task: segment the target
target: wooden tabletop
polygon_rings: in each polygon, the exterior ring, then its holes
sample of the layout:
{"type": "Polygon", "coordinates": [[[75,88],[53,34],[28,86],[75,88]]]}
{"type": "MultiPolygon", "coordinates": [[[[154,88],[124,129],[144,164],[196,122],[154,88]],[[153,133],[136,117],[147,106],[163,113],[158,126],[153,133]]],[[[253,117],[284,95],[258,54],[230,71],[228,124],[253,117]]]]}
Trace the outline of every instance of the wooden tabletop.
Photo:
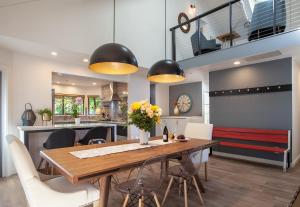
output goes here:
{"type": "MultiPolygon", "coordinates": [[[[186,142],[174,142],[170,144],[130,151],[89,158],[84,159],[80,159],[70,154],[69,152],[91,149],[137,142],[137,140],[130,140],[104,144],[77,146],[73,147],[41,151],[41,156],[51,164],[72,183],[75,184],[82,181],[88,180],[95,177],[99,177],[114,174],[122,170],[126,170],[133,167],[141,165],[144,161],[154,157],[162,155],[171,156],[180,153],[192,150],[197,150],[209,148],[217,144],[219,142],[200,139],[191,139],[186,142]]],[[[158,137],[154,138],[158,140],[158,137]]]]}

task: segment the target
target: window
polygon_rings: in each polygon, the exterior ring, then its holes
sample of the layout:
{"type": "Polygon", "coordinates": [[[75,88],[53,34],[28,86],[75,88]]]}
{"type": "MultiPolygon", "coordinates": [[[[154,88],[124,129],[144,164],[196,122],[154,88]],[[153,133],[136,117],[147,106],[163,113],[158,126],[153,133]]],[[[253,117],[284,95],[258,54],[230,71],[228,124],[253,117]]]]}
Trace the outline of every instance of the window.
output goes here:
{"type": "Polygon", "coordinates": [[[55,115],[67,115],[71,114],[72,110],[72,107],[75,102],[75,99],[79,97],[80,98],[82,99],[82,104],[79,105],[79,113],[80,115],[84,115],[84,96],[80,95],[55,95],[55,99],[54,108],[55,115]]]}
{"type": "Polygon", "coordinates": [[[91,115],[97,115],[95,114],[99,115],[101,111],[100,108],[101,110],[101,103],[100,96],[88,96],[88,114],[91,115]]]}

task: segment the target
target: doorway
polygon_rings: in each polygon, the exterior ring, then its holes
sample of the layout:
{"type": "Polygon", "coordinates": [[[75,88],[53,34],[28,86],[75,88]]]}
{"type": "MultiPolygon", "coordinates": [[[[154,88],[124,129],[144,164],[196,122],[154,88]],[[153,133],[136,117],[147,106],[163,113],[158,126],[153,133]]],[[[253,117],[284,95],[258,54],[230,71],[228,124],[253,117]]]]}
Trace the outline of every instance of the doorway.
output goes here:
{"type": "Polygon", "coordinates": [[[2,131],[2,113],[3,115],[2,110],[3,103],[2,92],[2,73],[0,70],[0,101],[1,99],[0,104],[0,177],[3,177],[2,170],[3,172],[3,156],[2,158],[3,152],[3,147],[2,142],[3,142],[2,138],[3,140],[2,131]]]}

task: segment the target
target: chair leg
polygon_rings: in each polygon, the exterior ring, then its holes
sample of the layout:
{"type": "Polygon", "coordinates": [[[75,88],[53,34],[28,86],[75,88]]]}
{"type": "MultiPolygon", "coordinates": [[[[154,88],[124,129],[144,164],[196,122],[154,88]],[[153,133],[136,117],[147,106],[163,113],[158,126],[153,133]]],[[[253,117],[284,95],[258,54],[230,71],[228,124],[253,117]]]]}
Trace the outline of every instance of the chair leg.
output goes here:
{"type": "Polygon", "coordinates": [[[162,206],[163,206],[168,195],[174,179],[174,177],[172,176],[169,183],[166,191],[162,202],[162,206]]]}
{"type": "Polygon", "coordinates": [[[116,176],[118,175],[113,175],[112,178],[112,183],[117,184],[121,183],[120,182],[118,177],[116,176]]]}
{"type": "Polygon", "coordinates": [[[185,207],[188,207],[188,202],[187,189],[187,183],[185,178],[184,180],[184,195],[185,207]]]}
{"type": "Polygon", "coordinates": [[[144,207],[144,196],[141,196],[139,199],[139,207],[144,207]]]}
{"type": "Polygon", "coordinates": [[[157,207],[161,207],[157,197],[156,193],[153,192],[152,194],[153,196],[157,207]]]}
{"type": "Polygon", "coordinates": [[[51,166],[51,175],[54,175],[54,168],[55,167],[51,166]]]}
{"type": "Polygon", "coordinates": [[[127,194],[125,198],[124,202],[122,206],[125,207],[127,206],[129,200],[129,196],[131,195],[127,194]]]}
{"type": "Polygon", "coordinates": [[[204,203],[200,190],[196,180],[194,176],[192,177],[194,185],[196,189],[198,195],[200,199],[202,206],[204,203]]]}
{"type": "Polygon", "coordinates": [[[38,166],[37,170],[41,170],[40,169],[44,160],[42,157],[41,159],[38,166]]]}
{"type": "Polygon", "coordinates": [[[182,190],[181,192],[182,188],[182,181],[183,183],[181,176],[179,179],[179,188],[178,189],[179,197],[181,197],[181,194],[182,190]]]}
{"type": "Polygon", "coordinates": [[[45,165],[46,173],[47,175],[51,174],[49,172],[49,163],[47,161],[45,165]]]}
{"type": "Polygon", "coordinates": [[[205,181],[208,181],[208,171],[207,173],[208,164],[206,161],[204,164],[205,169],[204,167],[205,171],[205,181]]]}
{"type": "Polygon", "coordinates": [[[136,169],[130,169],[129,176],[128,174],[127,181],[130,179],[132,172],[136,169]]]}

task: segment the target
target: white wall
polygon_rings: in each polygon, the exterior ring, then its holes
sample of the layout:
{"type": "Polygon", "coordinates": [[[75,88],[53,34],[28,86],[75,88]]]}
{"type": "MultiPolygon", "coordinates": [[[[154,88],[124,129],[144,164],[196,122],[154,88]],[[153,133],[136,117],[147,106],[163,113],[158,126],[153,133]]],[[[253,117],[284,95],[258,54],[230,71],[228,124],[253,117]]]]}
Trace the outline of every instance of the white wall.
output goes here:
{"type": "Polygon", "coordinates": [[[126,45],[135,54],[138,61],[141,66],[148,68],[152,66],[157,61],[164,58],[164,0],[117,0],[116,3],[116,42],[126,45]]]}
{"type": "Polygon", "coordinates": [[[86,53],[89,54],[99,46],[105,43],[112,42],[113,20],[113,1],[103,0],[46,0],[42,1],[33,1],[8,7],[4,7],[0,8],[0,26],[1,24],[0,35],[9,36],[51,46],[55,49],[60,48],[76,52],[86,53]]]}
{"type": "MultiPolygon", "coordinates": [[[[145,80],[145,76],[129,76],[128,81],[128,103],[129,107],[133,102],[144,100],[146,100],[150,101],[150,84],[149,82],[145,80]]],[[[129,139],[133,139],[137,138],[139,132],[137,128],[133,126],[129,126],[128,129],[128,137],[129,139]]]]}
{"type": "Polygon", "coordinates": [[[156,105],[160,106],[160,107],[162,110],[162,116],[168,116],[169,114],[169,85],[161,84],[157,84],[155,90],[156,105]]]}
{"type": "Polygon", "coordinates": [[[293,59],[292,72],[292,99],[293,97],[292,104],[292,166],[294,166],[300,159],[300,108],[299,110],[300,102],[300,67],[299,63],[296,63],[295,59],[293,59]]]}

